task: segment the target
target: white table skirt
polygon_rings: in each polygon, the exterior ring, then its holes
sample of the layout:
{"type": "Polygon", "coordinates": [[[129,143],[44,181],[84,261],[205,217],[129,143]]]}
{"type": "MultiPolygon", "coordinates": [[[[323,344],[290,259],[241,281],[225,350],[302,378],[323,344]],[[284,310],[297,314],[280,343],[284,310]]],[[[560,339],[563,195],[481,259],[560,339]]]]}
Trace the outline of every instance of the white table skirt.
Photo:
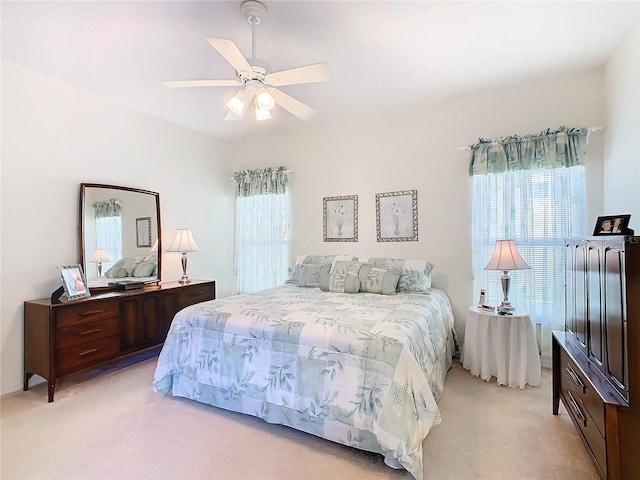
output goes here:
{"type": "Polygon", "coordinates": [[[474,307],[470,307],[466,323],[462,360],[464,368],[470,370],[471,374],[488,381],[495,375],[499,384],[524,389],[526,384],[538,386],[540,382],[541,372],[541,366],[533,324],[528,315],[500,315],[480,312],[474,307]]]}

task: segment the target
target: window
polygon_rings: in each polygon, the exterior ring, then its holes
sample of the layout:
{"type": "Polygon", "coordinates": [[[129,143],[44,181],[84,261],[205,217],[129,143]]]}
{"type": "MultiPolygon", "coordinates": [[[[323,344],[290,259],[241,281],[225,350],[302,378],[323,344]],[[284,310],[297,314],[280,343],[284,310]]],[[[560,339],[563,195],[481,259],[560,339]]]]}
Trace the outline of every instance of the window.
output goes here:
{"type": "Polygon", "coordinates": [[[517,310],[528,312],[534,322],[543,324],[545,337],[550,338],[551,329],[564,329],[564,279],[563,242],[565,238],[586,235],[586,196],[584,166],[573,166],[566,168],[527,170],[474,176],[472,241],[473,251],[474,303],[481,288],[487,289],[487,303],[496,306],[502,301],[503,295],[500,280],[501,272],[483,270],[493,252],[496,239],[514,239],[522,256],[532,269],[510,272],[511,282],[508,298],[517,310]]]}
{"type": "Polygon", "coordinates": [[[278,193],[247,196],[237,198],[236,258],[237,272],[237,293],[247,293],[273,287],[284,283],[288,276],[289,249],[290,203],[288,193],[278,193]]]}
{"type": "Polygon", "coordinates": [[[110,262],[101,264],[104,272],[117,261],[122,258],[122,225],[120,216],[108,216],[106,217],[96,218],[96,245],[101,248],[105,249],[110,262]]]}

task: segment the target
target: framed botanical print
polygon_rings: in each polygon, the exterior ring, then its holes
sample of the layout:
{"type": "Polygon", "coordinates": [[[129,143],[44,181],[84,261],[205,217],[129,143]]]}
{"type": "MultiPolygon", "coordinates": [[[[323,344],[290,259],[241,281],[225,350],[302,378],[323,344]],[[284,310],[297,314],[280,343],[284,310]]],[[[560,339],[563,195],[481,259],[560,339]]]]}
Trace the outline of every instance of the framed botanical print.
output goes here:
{"type": "Polygon", "coordinates": [[[145,247],[151,247],[151,217],[142,217],[140,218],[136,218],[136,244],[138,248],[145,247]]]}
{"type": "Polygon", "coordinates": [[[323,197],[323,240],[326,242],[358,242],[358,195],[352,195],[350,196],[345,196],[323,197]]]}
{"type": "Polygon", "coordinates": [[[418,241],[418,223],[417,200],[417,190],[400,191],[376,194],[376,219],[377,241],[382,242],[418,241]]]}

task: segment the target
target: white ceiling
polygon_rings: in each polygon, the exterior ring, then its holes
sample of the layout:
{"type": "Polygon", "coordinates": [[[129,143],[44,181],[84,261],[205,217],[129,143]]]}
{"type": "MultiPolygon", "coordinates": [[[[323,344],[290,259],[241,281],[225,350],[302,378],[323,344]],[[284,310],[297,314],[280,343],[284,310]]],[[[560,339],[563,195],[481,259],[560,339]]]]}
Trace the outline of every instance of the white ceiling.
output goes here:
{"type": "MultiPolygon", "coordinates": [[[[639,22],[639,1],[480,2],[436,1],[264,1],[269,13],[257,28],[257,55],[276,71],[319,62],[328,62],[334,78],[329,82],[281,87],[283,91],[316,109],[319,114],[306,122],[319,125],[341,118],[363,115],[373,111],[434,102],[476,91],[516,83],[525,79],[603,65],[628,31],[639,22]]],[[[240,9],[240,1],[75,1],[1,1],[2,51],[3,58],[135,109],[214,136],[228,138],[293,128],[303,123],[288,112],[277,107],[272,121],[256,124],[250,112],[241,122],[224,122],[226,101],[238,91],[236,87],[214,87],[170,89],[160,84],[164,80],[211,79],[234,79],[234,69],[205,41],[205,35],[232,39],[246,56],[251,57],[251,26],[240,9]]]]}

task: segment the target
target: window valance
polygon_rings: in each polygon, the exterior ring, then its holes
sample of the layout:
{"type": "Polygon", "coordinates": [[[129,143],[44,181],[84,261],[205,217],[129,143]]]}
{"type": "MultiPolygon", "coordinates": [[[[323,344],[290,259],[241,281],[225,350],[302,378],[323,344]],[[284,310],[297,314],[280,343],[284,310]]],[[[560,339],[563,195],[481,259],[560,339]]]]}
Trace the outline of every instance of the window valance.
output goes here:
{"type": "Polygon", "coordinates": [[[121,201],[116,199],[109,199],[111,200],[100,202],[94,202],[93,206],[95,210],[95,218],[114,217],[120,216],[121,205],[121,201]]]}
{"type": "Polygon", "coordinates": [[[486,139],[480,138],[478,143],[468,147],[471,152],[471,157],[469,171],[469,176],[520,170],[550,169],[580,165],[580,146],[586,144],[590,128],[567,128],[562,126],[554,130],[548,129],[536,134],[521,136],[514,135],[495,139],[486,139]]]}
{"type": "Polygon", "coordinates": [[[283,165],[278,167],[271,167],[264,169],[245,170],[234,172],[233,178],[236,183],[236,197],[245,197],[257,195],[278,194],[286,193],[288,181],[288,171],[283,165]]]}

